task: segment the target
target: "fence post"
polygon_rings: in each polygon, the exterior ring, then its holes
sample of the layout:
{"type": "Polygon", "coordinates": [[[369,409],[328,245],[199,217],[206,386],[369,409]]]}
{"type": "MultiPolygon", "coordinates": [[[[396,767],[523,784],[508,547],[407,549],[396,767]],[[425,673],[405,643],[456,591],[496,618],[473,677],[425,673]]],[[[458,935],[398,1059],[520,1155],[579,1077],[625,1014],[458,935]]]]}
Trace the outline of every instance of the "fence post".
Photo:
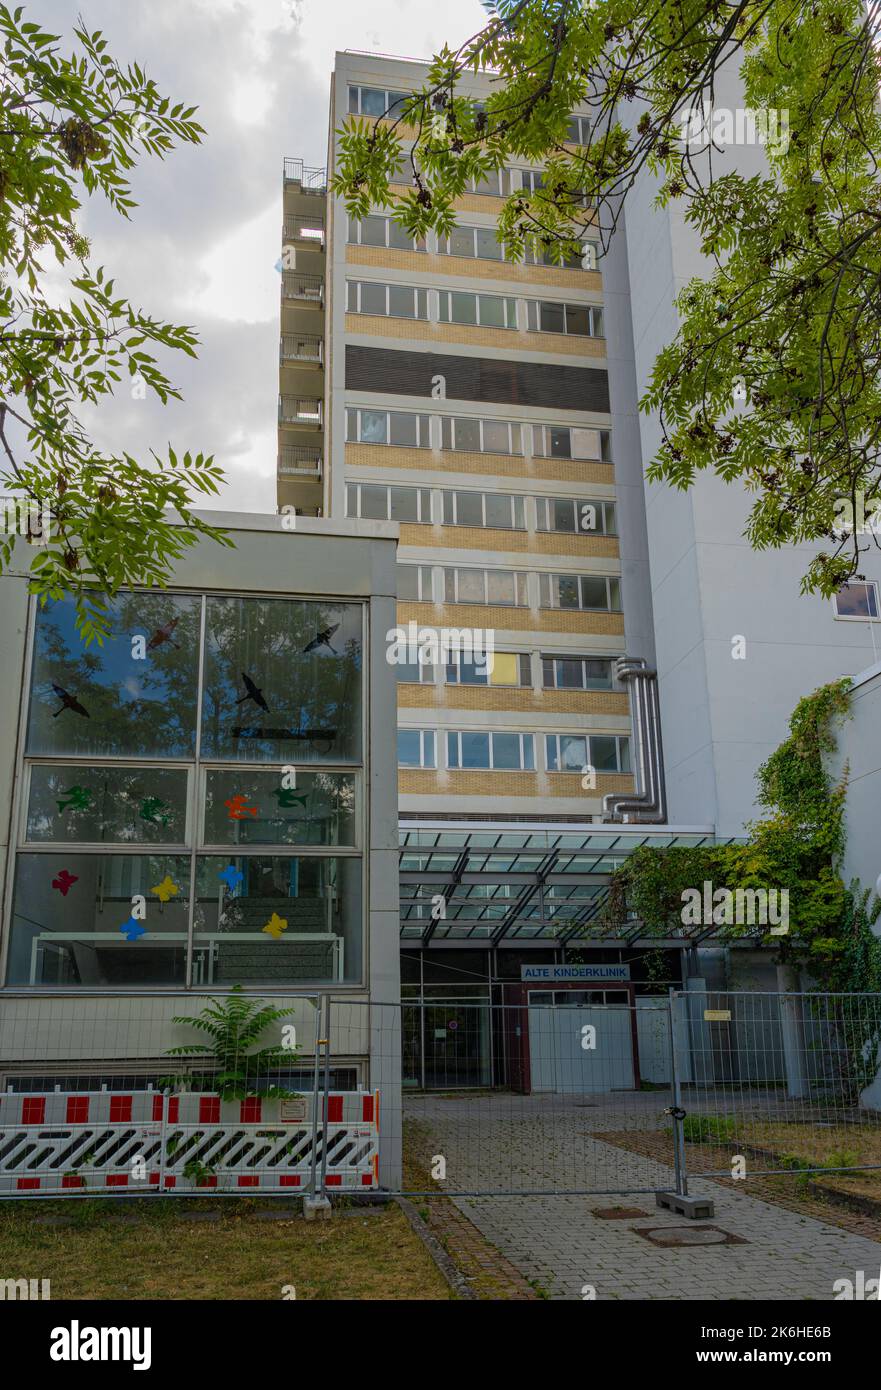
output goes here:
{"type": "Polygon", "coordinates": [[[328,1141],[327,1137],[329,1109],[329,1069],[330,1049],[331,1001],[329,995],[324,995],[323,1000],[325,1021],[324,1026],[324,1085],[321,1172],[321,1186],[320,1195],[326,1197],[325,1187],[328,1141]]]}
{"type": "Polygon", "coordinates": [[[676,1050],[676,995],[672,986],[669,991],[669,1033],[671,1080],[671,1104],[670,1111],[673,1122],[675,1184],[677,1196],[688,1196],[683,1123],[684,1113],[681,1104],[681,1089],[676,1050]]]}
{"type": "Polygon", "coordinates": [[[310,1194],[313,1199],[317,1196],[316,1180],[318,1130],[319,1090],[321,1026],[322,1018],[321,999],[319,996],[316,1000],[316,1031],[314,1055],[312,1136],[310,1174],[310,1194]]]}
{"type": "Polygon", "coordinates": [[[164,1191],[164,1187],[166,1160],[167,1128],[167,1110],[170,1102],[170,1098],[165,1087],[159,1093],[161,1097],[160,1147],[159,1160],[159,1180],[157,1194],[161,1196],[164,1191]]]}

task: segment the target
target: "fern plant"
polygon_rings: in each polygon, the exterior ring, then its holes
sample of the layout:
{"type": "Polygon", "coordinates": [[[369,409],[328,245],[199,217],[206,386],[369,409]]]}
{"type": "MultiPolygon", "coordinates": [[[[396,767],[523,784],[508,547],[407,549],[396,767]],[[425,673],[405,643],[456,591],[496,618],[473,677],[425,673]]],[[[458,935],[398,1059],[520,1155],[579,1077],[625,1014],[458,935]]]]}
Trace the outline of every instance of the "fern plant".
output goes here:
{"type": "Polygon", "coordinates": [[[268,1074],[297,1060],[298,1048],[277,1046],[250,1050],[270,1026],[293,1013],[293,1009],[280,1009],[245,996],[238,984],[226,999],[211,999],[196,1016],[175,1016],[172,1022],[194,1028],[207,1035],[210,1041],[175,1047],[166,1051],[167,1056],[189,1056],[200,1054],[214,1059],[214,1068],[205,1074],[163,1078],[161,1085],[177,1089],[193,1089],[217,1092],[224,1101],[256,1097],[284,1100],[295,1093],[267,1081],[268,1074]]]}

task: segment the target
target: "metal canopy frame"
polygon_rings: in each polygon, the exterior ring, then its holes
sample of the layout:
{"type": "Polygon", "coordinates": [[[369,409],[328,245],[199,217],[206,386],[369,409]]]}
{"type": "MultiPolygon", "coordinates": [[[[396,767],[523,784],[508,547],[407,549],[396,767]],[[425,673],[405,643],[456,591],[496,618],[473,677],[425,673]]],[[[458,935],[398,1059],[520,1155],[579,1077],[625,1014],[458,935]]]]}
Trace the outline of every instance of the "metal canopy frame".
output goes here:
{"type": "MultiPolygon", "coordinates": [[[[402,820],[399,825],[401,944],[488,948],[513,945],[526,948],[564,947],[583,943],[598,947],[690,949],[721,937],[725,928],[700,926],[660,936],[647,931],[633,917],[612,925],[597,920],[608,895],[611,875],[638,847],[695,847],[736,843],[735,837],[717,837],[713,827],[561,823],[402,820]]],[[[758,927],[756,933],[727,944],[757,945],[764,931],[758,927]]]]}

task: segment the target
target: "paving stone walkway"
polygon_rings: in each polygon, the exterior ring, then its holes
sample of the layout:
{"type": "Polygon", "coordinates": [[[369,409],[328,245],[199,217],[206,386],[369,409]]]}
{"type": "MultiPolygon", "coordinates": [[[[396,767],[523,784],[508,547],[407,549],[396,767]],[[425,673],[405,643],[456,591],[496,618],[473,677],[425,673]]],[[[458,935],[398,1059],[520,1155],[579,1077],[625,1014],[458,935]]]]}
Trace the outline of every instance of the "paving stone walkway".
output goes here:
{"type": "Polygon", "coordinates": [[[439,1190],[481,1192],[521,1189],[558,1193],[589,1186],[597,1195],[461,1196],[454,1200],[489,1241],[529,1279],[556,1299],[582,1299],[594,1289],[596,1299],[832,1300],[834,1282],[864,1269],[866,1278],[877,1278],[881,1269],[881,1243],[706,1179],[693,1179],[688,1191],[713,1196],[716,1214],[710,1222],[690,1222],[656,1207],[653,1190],[673,1187],[673,1170],[643,1154],[632,1154],[596,1138],[593,1132],[663,1128],[665,1096],[652,1093],[578,1097],[493,1095],[406,1098],[406,1112],[422,1150],[445,1157],[447,1177],[439,1190]],[[716,1226],[739,1242],[661,1248],[638,1233],[685,1227],[691,1240],[697,1228],[716,1226]],[[606,1220],[594,1214],[618,1206],[641,1209],[646,1216],[606,1220]]]}

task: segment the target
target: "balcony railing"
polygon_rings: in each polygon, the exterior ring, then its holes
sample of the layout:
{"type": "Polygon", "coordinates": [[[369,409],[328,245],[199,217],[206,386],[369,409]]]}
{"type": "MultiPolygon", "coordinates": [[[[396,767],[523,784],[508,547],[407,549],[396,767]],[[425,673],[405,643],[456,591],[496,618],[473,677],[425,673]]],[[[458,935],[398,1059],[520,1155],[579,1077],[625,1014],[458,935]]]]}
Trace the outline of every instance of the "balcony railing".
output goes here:
{"type": "Polygon", "coordinates": [[[321,450],[306,447],[286,446],[281,449],[278,456],[278,474],[309,477],[317,479],[321,479],[323,459],[321,450]]]}
{"type": "Polygon", "coordinates": [[[324,281],[322,276],[310,274],[300,274],[294,271],[287,271],[282,273],[282,297],[286,299],[306,301],[319,304],[323,303],[324,281]]]}
{"type": "Polygon", "coordinates": [[[302,425],[320,429],[322,425],[323,403],[321,399],[315,398],[299,398],[281,395],[279,399],[279,423],[287,425],[302,425]]]}
{"type": "Polygon", "coordinates": [[[299,183],[304,192],[324,195],[327,190],[327,182],[326,169],[306,166],[301,158],[285,157],[283,163],[283,173],[285,181],[299,183]]]}
{"type": "Polygon", "coordinates": [[[313,218],[298,216],[286,216],[283,222],[282,238],[284,242],[299,241],[312,244],[315,248],[323,250],[325,245],[325,229],[323,216],[317,216],[313,218]]]}
{"type": "Polygon", "coordinates": [[[284,362],[298,361],[319,364],[323,364],[323,339],[317,336],[309,335],[283,334],[280,340],[280,359],[284,362]]]}

